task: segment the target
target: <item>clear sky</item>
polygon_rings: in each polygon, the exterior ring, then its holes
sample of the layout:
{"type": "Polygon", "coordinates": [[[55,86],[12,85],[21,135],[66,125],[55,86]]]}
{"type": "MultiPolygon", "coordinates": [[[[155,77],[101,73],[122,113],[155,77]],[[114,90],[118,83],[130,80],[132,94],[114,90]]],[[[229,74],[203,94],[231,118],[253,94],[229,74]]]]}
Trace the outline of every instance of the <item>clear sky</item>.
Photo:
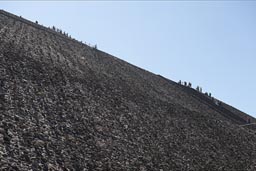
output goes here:
{"type": "Polygon", "coordinates": [[[118,2],[105,1],[87,2],[89,1],[63,2],[59,1],[55,2],[46,1],[38,2],[27,1],[23,2],[5,1],[0,1],[0,8],[33,21],[38,20],[40,24],[47,26],[56,26],[67,32],[77,39],[93,44],[97,44],[99,49],[118,57],[131,63],[154,73],[162,75],[174,81],[182,80],[191,82],[193,87],[200,85],[204,91],[211,92],[213,96],[255,117],[256,117],[256,93],[255,89],[256,81],[256,5],[256,1],[168,1],[144,1],[138,2],[134,1],[118,2]]]}

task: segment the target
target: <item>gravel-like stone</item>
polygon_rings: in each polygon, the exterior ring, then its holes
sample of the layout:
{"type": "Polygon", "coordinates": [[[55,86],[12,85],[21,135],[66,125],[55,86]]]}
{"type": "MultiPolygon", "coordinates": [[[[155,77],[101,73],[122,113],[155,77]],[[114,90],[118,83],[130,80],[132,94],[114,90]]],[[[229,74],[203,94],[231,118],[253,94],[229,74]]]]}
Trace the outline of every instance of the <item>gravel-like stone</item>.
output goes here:
{"type": "Polygon", "coordinates": [[[95,49],[23,19],[0,11],[0,79],[1,83],[0,96],[0,170],[52,170],[105,171],[109,170],[118,171],[135,171],[204,170],[256,170],[256,142],[255,129],[239,126],[246,123],[245,118],[249,116],[229,106],[219,107],[196,91],[139,68],[99,50],[95,49]]]}

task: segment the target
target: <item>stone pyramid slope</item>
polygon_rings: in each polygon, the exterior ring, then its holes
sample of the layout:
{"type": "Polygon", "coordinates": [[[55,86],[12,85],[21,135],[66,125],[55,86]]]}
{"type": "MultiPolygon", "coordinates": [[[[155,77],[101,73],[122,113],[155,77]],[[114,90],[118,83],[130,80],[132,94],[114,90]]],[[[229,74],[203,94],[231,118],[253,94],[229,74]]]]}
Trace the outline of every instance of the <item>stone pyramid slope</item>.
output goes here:
{"type": "Polygon", "coordinates": [[[256,170],[256,141],[255,130],[240,126],[246,123],[245,117],[250,117],[234,108],[218,107],[203,95],[190,88],[179,85],[172,81],[139,68],[99,50],[95,49],[59,34],[51,30],[0,10],[0,144],[0,170],[63,170],[135,171],[204,170],[256,170]]]}

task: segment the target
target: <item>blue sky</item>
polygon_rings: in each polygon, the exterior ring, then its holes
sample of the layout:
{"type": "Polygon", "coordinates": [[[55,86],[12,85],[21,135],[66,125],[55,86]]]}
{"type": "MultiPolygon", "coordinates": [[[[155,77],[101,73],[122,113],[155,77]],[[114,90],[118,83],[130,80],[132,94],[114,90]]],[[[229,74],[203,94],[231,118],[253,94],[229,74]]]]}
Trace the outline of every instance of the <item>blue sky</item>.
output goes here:
{"type": "Polygon", "coordinates": [[[204,91],[211,92],[213,96],[255,117],[256,113],[255,101],[256,93],[254,89],[256,84],[256,8],[256,2],[252,1],[169,1],[140,1],[142,2],[130,1],[123,2],[99,1],[93,2],[87,1],[63,2],[59,1],[55,2],[46,1],[38,2],[27,1],[23,2],[17,1],[0,1],[0,8],[33,21],[38,20],[40,24],[47,26],[55,26],[67,32],[77,39],[93,44],[97,44],[98,48],[133,64],[157,74],[160,74],[174,81],[182,80],[191,82],[193,87],[200,85],[204,91]]]}

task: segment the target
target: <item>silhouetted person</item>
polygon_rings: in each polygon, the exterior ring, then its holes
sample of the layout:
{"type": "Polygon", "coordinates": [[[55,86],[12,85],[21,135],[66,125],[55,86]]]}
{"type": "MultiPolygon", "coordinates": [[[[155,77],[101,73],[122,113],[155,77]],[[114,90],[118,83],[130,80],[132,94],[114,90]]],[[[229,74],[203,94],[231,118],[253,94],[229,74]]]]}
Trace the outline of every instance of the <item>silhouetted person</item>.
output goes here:
{"type": "Polygon", "coordinates": [[[197,85],[196,90],[199,91],[199,86],[198,87],[197,85]]]}
{"type": "Polygon", "coordinates": [[[187,86],[187,82],[185,80],[184,85],[185,86],[187,86]]]}
{"type": "Polygon", "coordinates": [[[202,94],[202,89],[203,88],[199,87],[199,90],[202,94]]]}
{"type": "Polygon", "coordinates": [[[188,85],[191,89],[192,85],[189,81],[188,85]]]}

